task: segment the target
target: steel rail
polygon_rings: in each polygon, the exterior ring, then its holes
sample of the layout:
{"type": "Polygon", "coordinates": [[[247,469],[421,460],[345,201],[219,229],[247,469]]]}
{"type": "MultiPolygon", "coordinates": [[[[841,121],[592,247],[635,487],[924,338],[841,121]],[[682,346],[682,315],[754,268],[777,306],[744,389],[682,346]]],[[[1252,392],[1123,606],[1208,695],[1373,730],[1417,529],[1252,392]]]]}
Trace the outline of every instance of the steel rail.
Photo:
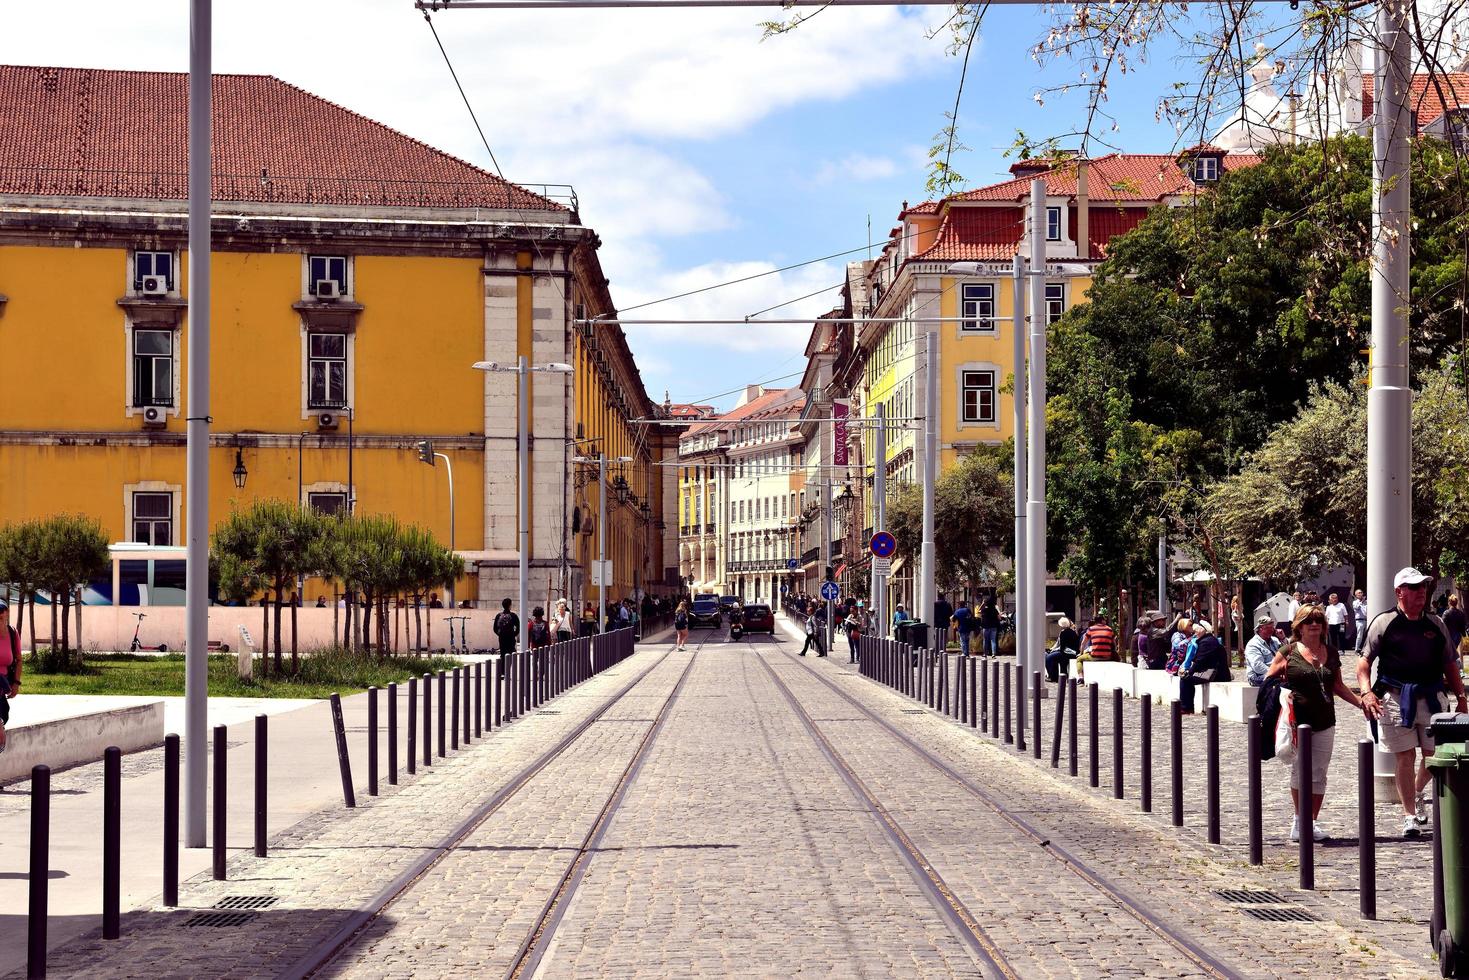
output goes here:
{"type": "MultiPolygon", "coordinates": [[[[815,670],[814,666],[807,665],[811,675],[906,746],[913,753],[969,792],[1024,835],[1030,838],[1043,850],[1109,899],[1160,938],[1167,942],[1208,975],[1223,980],[1241,980],[1241,975],[1199,945],[1178,933],[1137,898],[1046,835],[915,740],[815,670]]],[[[785,656],[798,663],[794,656],[782,650],[785,656]]]]}
{"type": "Polygon", "coordinates": [[[1006,959],[996,943],[979,924],[977,919],[866,784],[839,754],[767,660],[757,653],[755,659],[762,666],[826,758],[887,837],[933,905],[950,924],[954,932],[994,976],[1017,979],[1020,975],[1006,959]]]}
{"type": "MultiPolygon", "coordinates": [[[[696,660],[691,656],[673,689],[660,707],[652,724],[641,740],[613,790],[599,812],[553,892],[522,943],[505,975],[508,980],[534,975],[549,944],[586,873],[590,857],[600,846],[613,817],[620,808],[631,785],[640,773],[648,751],[663,727],[669,712],[682,690],[696,660]]],[[[708,640],[707,636],[695,649],[696,654],[708,640]]]]}
{"type": "Polygon", "coordinates": [[[561,755],[609,710],[661,666],[672,653],[671,648],[647,669],[610,696],[590,715],[553,746],[522,769],[496,793],[473,811],[411,865],[381,889],[362,907],[358,909],[337,929],[279,976],[288,980],[303,980],[328,966],[369,926],[391,905],[552,762],[561,755]]]}

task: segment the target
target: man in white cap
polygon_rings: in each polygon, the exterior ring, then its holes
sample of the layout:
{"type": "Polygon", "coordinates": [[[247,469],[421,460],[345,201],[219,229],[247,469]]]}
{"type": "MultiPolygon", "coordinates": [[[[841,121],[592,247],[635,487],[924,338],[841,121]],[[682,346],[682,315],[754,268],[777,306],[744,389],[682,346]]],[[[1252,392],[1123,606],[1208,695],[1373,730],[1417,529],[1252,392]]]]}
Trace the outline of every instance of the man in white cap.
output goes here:
{"type": "Polygon", "coordinates": [[[1363,656],[1358,663],[1358,682],[1366,717],[1380,722],[1380,743],[1395,755],[1395,783],[1405,815],[1402,832],[1405,837],[1417,837],[1427,820],[1427,802],[1422,792],[1430,779],[1426,766],[1420,764],[1415,775],[1415,751],[1426,757],[1435,750],[1427,729],[1433,713],[1443,709],[1442,697],[1445,687],[1456,695],[1458,713],[1469,711],[1457,654],[1451,647],[1441,620],[1425,611],[1432,578],[1409,566],[1398,572],[1394,580],[1396,607],[1375,617],[1368,626],[1363,656]],[[1376,682],[1371,681],[1374,663],[1377,668],[1376,682]]]}

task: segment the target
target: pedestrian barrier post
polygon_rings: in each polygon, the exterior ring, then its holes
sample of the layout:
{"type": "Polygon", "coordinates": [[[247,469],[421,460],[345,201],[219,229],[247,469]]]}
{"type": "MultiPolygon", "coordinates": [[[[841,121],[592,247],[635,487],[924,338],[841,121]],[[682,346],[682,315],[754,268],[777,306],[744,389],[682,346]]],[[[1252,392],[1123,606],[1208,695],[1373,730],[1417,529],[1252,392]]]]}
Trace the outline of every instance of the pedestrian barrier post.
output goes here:
{"type": "Polygon", "coordinates": [[[499,659],[487,661],[488,685],[487,694],[490,723],[488,727],[492,730],[503,726],[502,705],[502,699],[500,691],[502,664],[499,659]]]}
{"type": "Polygon", "coordinates": [[[1015,683],[1015,709],[1016,713],[1015,738],[1015,745],[1018,752],[1022,753],[1026,751],[1025,737],[1026,721],[1026,696],[1024,666],[1018,653],[1014,667],[1015,683]]]}
{"type": "Polygon", "coordinates": [[[1261,786],[1261,756],[1262,727],[1260,716],[1256,714],[1250,716],[1247,723],[1248,787],[1247,809],[1249,853],[1249,864],[1258,866],[1263,863],[1262,791],[1261,786]]]}
{"type": "Polygon", "coordinates": [[[267,736],[268,726],[267,715],[258,713],[255,719],[254,820],[254,851],[256,856],[263,857],[267,855],[268,740],[267,736]]]}
{"type": "Polygon", "coordinates": [[[1220,763],[1219,740],[1219,706],[1210,704],[1206,713],[1206,752],[1207,792],[1207,839],[1210,844],[1219,844],[1221,839],[1220,816],[1220,763]]]}
{"type": "Polygon", "coordinates": [[[1184,789],[1182,759],[1183,744],[1182,727],[1182,704],[1174,700],[1171,704],[1170,727],[1170,780],[1171,814],[1172,825],[1176,827],[1183,826],[1184,821],[1183,808],[1183,793],[1184,789]]]}
{"type": "Polygon", "coordinates": [[[470,665],[464,665],[462,669],[462,687],[463,691],[462,710],[460,717],[462,743],[467,747],[471,743],[472,699],[472,669],[470,665]]]}
{"type": "Polygon", "coordinates": [[[988,734],[990,722],[990,705],[989,662],[982,657],[975,658],[978,665],[979,680],[980,684],[979,697],[980,720],[979,727],[981,734],[988,734]]]}
{"type": "Polygon", "coordinates": [[[1113,795],[1115,799],[1124,799],[1123,744],[1124,733],[1123,716],[1123,691],[1119,688],[1113,688],[1112,721],[1113,732],[1112,745],[1113,795]]]}
{"type": "Polygon", "coordinates": [[[396,682],[389,682],[387,690],[387,709],[388,727],[387,750],[387,775],[389,785],[396,785],[398,781],[398,733],[397,686],[396,682]]]}
{"type": "Polygon", "coordinates": [[[180,775],[180,740],[178,734],[169,734],[165,736],[164,778],[163,849],[163,905],[171,907],[178,906],[179,809],[180,775]]]}
{"type": "Polygon", "coordinates": [[[1031,677],[1032,719],[1032,742],[1033,756],[1036,760],[1042,757],[1042,684],[1040,671],[1033,671],[1031,677]]]}
{"type": "Polygon", "coordinates": [[[1300,803],[1298,809],[1299,853],[1299,887],[1305,890],[1314,890],[1314,820],[1313,813],[1314,803],[1311,779],[1313,760],[1311,727],[1303,724],[1297,726],[1297,758],[1302,787],[1298,795],[1300,803]]]}
{"type": "Polygon", "coordinates": [[[378,796],[378,687],[370,686],[367,691],[367,750],[368,792],[370,796],[378,796]]]}
{"type": "Polygon", "coordinates": [[[977,665],[977,659],[970,656],[967,660],[968,684],[968,718],[971,729],[978,729],[978,705],[976,685],[977,665]]]}
{"type": "Polygon", "coordinates": [[[416,740],[417,724],[417,678],[409,677],[407,684],[407,696],[406,741],[405,752],[407,773],[411,775],[416,772],[417,750],[416,740]]]}
{"type": "MultiPolygon", "coordinates": [[[[1370,738],[1363,738],[1358,741],[1358,767],[1359,911],[1364,919],[1376,920],[1376,871],[1373,760],[1374,745],[1370,738]]],[[[1437,842],[1435,848],[1436,855],[1438,850],[1437,842]]]]}
{"type": "Polygon", "coordinates": [[[1143,812],[1152,812],[1152,699],[1150,695],[1145,695],[1140,700],[1140,792],[1141,808],[1143,812]]]}
{"type": "Polygon", "coordinates": [[[429,672],[422,675],[423,701],[423,713],[421,730],[423,755],[422,762],[427,769],[433,765],[432,750],[432,676],[429,672]]]}
{"type": "MultiPolygon", "coordinates": [[[[226,880],[227,762],[227,729],[225,725],[216,725],[214,729],[213,762],[213,838],[212,842],[213,876],[214,880],[226,880]]],[[[345,751],[345,732],[339,734],[339,750],[345,751]]],[[[334,701],[334,708],[339,722],[339,701],[334,701]]]]}
{"type": "Polygon", "coordinates": [[[120,907],[121,794],[121,749],[110,745],[104,752],[103,849],[103,940],[119,939],[120,907]]]}
{"type": "Polygon", "coordinates": [[[1099,687],[1095,684],[1088,684],[1087,688],[1088,692],[1088,709],[1089,785],[1094,788],[1099,787],[1099,687]]]}
{"type": "Polygon", "coordinates": [[[50,768],[44,764],[32,767],[31,780],[31,813],[28,882],[27,951],[27,978],[44,977],[46,973],[49,874],[50,784],[50,768]]]}
{"type": "Polygon", "coordinates": [[[437,756],[443,759],[446,755],[446,726],[448,702],[447,691],[448,671],[440,670],[437,676],[438,685],[437,726],[437,756]]]}
{"type": "Polygon", "coordinates": [[[1059,675],[1059,679],[1056,687],[1054,720],[1050,759],[1051,768],[1058,769],[1063,735],[1063,717],[1065,713],[1065,703],[1068,684],[1068,676],[1064,673],[1059,675]]]}
{"type": "Polygon", "coordinates": [[[450,678],[451,698],[448,713],[448,725],[450,737],[450,748],[456,752],[459,747],[459,727],[458,720],[460,708],[460,691],[461,669],[457,667],[452,669],[452,673],[450,678]]]}
{"type": "Polygon", "coordinates": [[[1002,693],[1001,677],[1003,673],[1002,665],[996,660],[989,664],[990,669],[990,717],[991,737],[997,742],[1001,741],[1001,733],[1002,711],[1001,707],[1002,693]]]}
{"type": "Polygon", "coordinates": [[[1004,744],[1013,744],[1014,738],[1011,725],[1011,672],[1004,669],[1002,664],[1000,671],[1003,678],[1003,712],[1004,744]]]}
{"type": "Polygon", "coordinates": [[[473,722],[474,737],[479,739],[482,735],[482,722],[484,718],[483,709],[482,664],[478,662],[473,665],[473,687],[474,691],[473,722]]]}

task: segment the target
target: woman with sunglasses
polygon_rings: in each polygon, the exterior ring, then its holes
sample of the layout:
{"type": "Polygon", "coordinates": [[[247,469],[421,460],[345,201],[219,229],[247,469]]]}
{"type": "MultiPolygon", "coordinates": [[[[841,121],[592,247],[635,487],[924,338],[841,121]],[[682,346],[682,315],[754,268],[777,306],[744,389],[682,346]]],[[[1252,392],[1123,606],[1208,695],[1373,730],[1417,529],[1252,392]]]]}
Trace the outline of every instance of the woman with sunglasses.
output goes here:
{"type": "Polygon", "coordinates": [[[5,750],[8,738],[5,728],[9,721],[9,701],[19,693],[20,685],[21,657],[19,633],[9,623],[9,610],[6,600],[0,597],[0,753],[5,750]]]}
{"type": "Polygon", "coordinates": [[[1326,643],[1327,619],[1321,607],[1302,604],[1292,621],[1292,639],[1278,651],[1265,677],[1281,677],[1283,686],[1291,692],[1296,724],[1310,726],[1312,764],[1310,773],[1302,772],[1302,754],[1298,750],[1292,763],[1291,790],[1295,814],[1289,836],[1290,841],[1299,841],[1299,818],[1302,795],[1309,780],[1314,838],[1320,842],[1328,836],[1316,820],[1322,807],[1334,741],[1336,719],[1334,701],[1337,696],[1360,709],[1360,698],[1343,682],[1338,649],[1326,643]]]}

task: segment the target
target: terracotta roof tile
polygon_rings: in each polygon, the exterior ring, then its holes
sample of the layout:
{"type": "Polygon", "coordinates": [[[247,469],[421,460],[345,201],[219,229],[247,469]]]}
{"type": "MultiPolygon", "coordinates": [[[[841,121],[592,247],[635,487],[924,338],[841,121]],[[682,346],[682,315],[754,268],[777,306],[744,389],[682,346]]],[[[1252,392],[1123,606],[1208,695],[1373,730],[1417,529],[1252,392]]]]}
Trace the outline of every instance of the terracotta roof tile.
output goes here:
{"type": "MultiPolygon", "coordinates": [[[[1125,154],[1115,153],[1089,161],[1088,192],[1092,202],[1153,202],[1192,189],[1194,185],[1175,157],[1167,154],[1125,154]]],[[[955,195],[953,201],[1021,201],[1030,195],[1030,178],[1019,178],[1001,182],[955,195]]],[[[1047,183],[1048,193],[1055,196],[1074,196],[1078,187],[1075,163],[1068,159],[1042,175],[1047,183]]],[[[1256,164],[1262,158],[1253,154],[1226,154],[1222,161],[1223,170],[1229,171],[1256,164]]]]}
{"type": "MultiPolygon", "coordinates": [[[[1446,109],[1469,105],[1469,73],[1445,73],[1438,76],[1436,86],[1429,74],[1418,74],[1413,77],[1409,93],[1409,108],[1417,114],[1417,123],[1420,131],[1441,117],[1446,109]],[[1450,103],[1447,107],[1444,99],[1440,94],[1440,87],[1450,103]]],[[[1369,118],[1373,112],[1375,80],[1371,74],[1364,74],[1362,80],[1363,118],[1369,118]]]]}
{"type": "MultiPolygon", "coordinates": [[[[433,208],[475,207],[565,211],[563,206],[367,118],[275,78],[261,75],[214,75],[213,82],[214,199],[221,200],[347,205],[384,205],[433,208]]],[[[0,66],[0,193],[182,200],[187,196],[187,74],[176,73],[12,66],[0,66]]]]}
{"type": "Polygon", "coordinates": [[[767,390],[759,396],[721,416],[704,423],[691,425],[686,432],[691,434],[724,427],[729,423],[789,413],[794,420],[804,406],[804,397],[791,401],[783,401],[793,389],[786,388],[767,390]]]}

